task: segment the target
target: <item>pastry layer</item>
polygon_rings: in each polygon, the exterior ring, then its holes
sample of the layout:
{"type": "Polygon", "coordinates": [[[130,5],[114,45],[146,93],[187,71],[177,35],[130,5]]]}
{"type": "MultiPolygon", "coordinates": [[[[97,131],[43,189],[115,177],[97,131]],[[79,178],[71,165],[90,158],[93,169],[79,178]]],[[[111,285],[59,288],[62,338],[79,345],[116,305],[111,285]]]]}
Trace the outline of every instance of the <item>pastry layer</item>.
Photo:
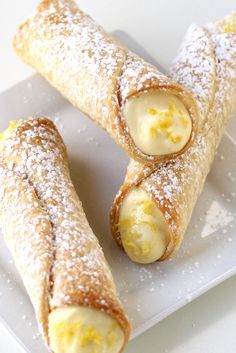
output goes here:
{"type": "MultiPolygon", "coordinates": [[[[35,310],[38,321],[42,332],[48,345],[53,347],[55,353],[60,353],[62,348],[57,345],[57,335],[51,326],[58,320],[67,320],[78,317],[87,325],[93,318],[95,331],[98,324],[114,323],[114,329],[118,336],[117,343],[112,347],[119,352],[123,350],[128,340],[130,332],[130,325],[117,295],[113,279],[110,270],[98,241],[88,223],[80,201],[76,193],[70,177],[65,146],[54,124],[46,118],[31,118],[30,120],[11,124],[4,134],[0,147],[0,220],[4,238],[10,250],[16,266],[20,273],[35,310]],[[69,311],[68,307],[74,308],[73,312],[69,311]]],[[[75,346],[75,353],[87,352],[85,348],[90,352],[89,335],[83,339],[78,327],[77,336],[81,338],[82,346],[75,346]]],[[[69,341],[64,340],[63,345],[64,352],[69,352],[71,348],[69,341]]],[[[97,348],[97,353],[104,353],[104,344],[97,348]]],[[[102,331],[104,338],[106,332],[102,331]]]]}
{"type": "Polygon", "coordinates": [[[14,47],[18,55],[27,63],[34,67],[75,106],[102,126],[121,147],[134,159],[146,162],[153,162],[170,159],[183,152],[190,146],[194,139],[197,127],[198,113],[195,102],[191,94],[184,88],[160,72],[152,65],[146,62],[108,34],[88,16],[79,9],[73,0],[42,0],[33,17],[29,18],[19,29],[14,40],[14,47]],[[174,97],[175,105],[183,111],[187,126],[181,124],[178,111],[174,114],[173,118],[164,118],[172,108],[170,97],[174,97]],[[156,119],[153,115],[154,126],[150,127],[150,115],[146,113],[149,109],[153,111],[157,109],[156,119]],[[169,128],[162,128],[165,126],[169,124],[169,128]],[[145,130],[142,135],[141,128],[145,130]],[[160,123],[158,118],[161,114],[160,123]]]}
{"type": "MultiPolygon", "coordinates": [[[[227,124],[236,111],[236,15],[234,14],[218,22],[202,27],[192,25],[189,29],[180,51],[171,68],[170,76],[191,91],[195,98],[200,112],[198,133],[195,140],[188,150],[173,160],[153,165],[147,165],[131,160],[127,170],[125,180],[114,201],[111,212],[111,224],[113,236],[121,247],[125,249],[130,257],[130,250],[125,247],[123,230],[119,225],[119,220],[122,216],[123,208],[130,194],[136,188],[142,189],[155,204],[156,208],[160,211],[168,227],[168,243],[164,253],[158,260],[163,260],[167,258],[177,250],[181,244],[192,214],[194,207],[201,192],[213,161],[218,146],[227,124]]],[[[138,211],[136,199],[130,200],[129,209],[134,209],[135,215],[138,211]]],[[[139,235],[140,239],[144,239],[150,234],[144,226],[139,235]]],[[[126,225],[125,234],[131,234],[135,228],[132,223],[130,227],[126,225]]]]}

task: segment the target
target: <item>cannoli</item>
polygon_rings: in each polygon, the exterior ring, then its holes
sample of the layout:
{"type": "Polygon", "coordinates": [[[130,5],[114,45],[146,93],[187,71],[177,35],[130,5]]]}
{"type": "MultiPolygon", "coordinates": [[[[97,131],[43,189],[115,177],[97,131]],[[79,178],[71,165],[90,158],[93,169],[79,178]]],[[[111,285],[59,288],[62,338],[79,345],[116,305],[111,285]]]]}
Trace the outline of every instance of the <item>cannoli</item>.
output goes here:
{"type": "Polygon", "coordinates": [[[193,97],[187,90],[158,71],[153,65],[149,64],[129,50],[108,34],[88,16],[82,12],[72,0],[42,0],[34,16],[26,21],[19,29],[14,40],[14,47],[18,55],[27,63],[35,68],[75,106],[90,117],[104,128],[118,144],[124,148],[128,155],[136,160],[147,162],[153,162],[170,159],[186,150],[194,139],[198,114],[193,97]]]}
{"type": "Polygon", "coordinates": [[[188,31],[180,51],[170,71],[170,76],[191,91],[197,102],[200,113],[198,134],[191,147],[184,153],[172,161],[160,163],[156,166],[146,166],[132,160],[129,164],[126,177],[114,201],[111,211],[111,226],[113,235],[115,239],[133,261],[140,263],[148,263],[168,258],[175,251],[179,248],[190,220],[193,209],[202,190],[220,141],[229,120],[236,111],[236,13],[220,21],[203,27],[192,25],[188,31]]]}
{"type": "Polygon", "coordinates": [[[7,130],[0,137],[0,221],[4,237],[34,307],[40,327],[47,344],[54,353],[117,353],[123,350],[128,340],[130,332],[130,325],[118,298],[112,276],[100,246],[88,223],[81,204],[71,181],[67,161],[66,148],[53,122],[45,118],[34,118],[30,120],[11,124],[7,130]]]}

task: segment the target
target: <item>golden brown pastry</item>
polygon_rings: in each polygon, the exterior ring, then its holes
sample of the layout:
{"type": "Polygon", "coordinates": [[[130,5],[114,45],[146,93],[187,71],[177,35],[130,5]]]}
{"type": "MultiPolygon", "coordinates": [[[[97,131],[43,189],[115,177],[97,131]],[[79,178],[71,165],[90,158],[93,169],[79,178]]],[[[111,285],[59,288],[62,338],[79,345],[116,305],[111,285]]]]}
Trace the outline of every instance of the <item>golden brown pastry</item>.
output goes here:
{"type": "Polygon", "coordinates": [[[133,261],[140,263],[147,263],[168,258],[181,244],[195,204],[202,190],[216,151],[228,121],[236,111],[236,13],[218,22],[210,24],[205,27],[191,26],[187,33],[179,54],[174,62],[170,72],[171,77],[192,92],[197,102],[200,113],[198,134],[191,147],[183,154],[174,160],[154,166],[146,166],[131,159],[125,180],[114,201],[111,212],[111,224],[113,236],[119,244],[133,261]]]}
{"type": "Polygon", "coordinates": [[[66,148],[57,130],[52,122],[45,118],[36,118],[27,121],[11,123],[9,127],[0,137],[0,221],[5,240],[10,250],[16,266],[19,271],[34,307],[41,330],[48,345],[54,353],[117,353],[123,350],[128,340],[130,332],[130,325],[119,300],[117,296],[112,276],[100,246],[88,223],[81,204],[71,181],[67,161],[66,148]]]}
{"type": "Polygon", "coordinates": [[[42,0],[34,16],[28,19],[19,29],[14,40],[14,47],[18,55],[27,63],[35,68],[74,105],[102,126],[121,147],[133,158],[140,161],[151,162],[170,159],[187,149],[194,139],[198,114],[192,95],[184,88],[162,74],[152,65],[146,62],[119,43],[107,33],[88,16],[82,12],[72,0],[42,0]]]}

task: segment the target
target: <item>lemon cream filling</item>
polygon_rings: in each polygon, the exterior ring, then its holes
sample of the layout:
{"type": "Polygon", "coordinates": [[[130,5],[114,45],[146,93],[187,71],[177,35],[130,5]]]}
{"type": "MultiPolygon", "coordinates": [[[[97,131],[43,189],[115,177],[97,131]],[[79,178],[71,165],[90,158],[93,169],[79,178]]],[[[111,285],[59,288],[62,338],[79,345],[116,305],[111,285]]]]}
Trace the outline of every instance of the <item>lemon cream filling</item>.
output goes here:
{"type": "Polygon", "coordinates": [[[127,254],[134,262],[146,264],[147,263],[151,263],[159,259],[164,253],[169,242],[169,233],[167,224],[163,215],[154,202],[149,196],[148,193],[139,187],[135,187],[128,193],[124,199],[120,209],[118,227],[120,233],[123,246],[127,254]]]}
{"type": "Polygon", "coordinates": [[[217,23],[218,24],[219,32],[222,33],[235,33],[236,31],[236,12],[235,12],[231,15],[226,17],[222,20],[217,23]]]}
{"type": "Polygon", "coordinates": [[[183,104],[176,96],[160,92],[145,92],[128,99],[125,105],[123,114],[131,136],[136,146],[144,153],[150,155],[164,155],[177,152],[183,149],[190,139],[192,128],[192,122],[189,113],[183,104]]]}
{"type": "Polygon", "coordinates": [[[59,308],[52,311],[49,315],[49,338],[51,348],[54,353],[119,353],[124,343],[124,334],[119,324],[111,317],[105,313],[99,311],[91,308],[74,306],[69,306],[67,307],[59,308]]]}
{"type": "Polygon", "coordinates": [[[17,121],[11,120],[13,121],[10,121],[8,128],[1,133],[0,134],[0,143],[2,142],[9,137],[14,130],[20,125],[23,120],[21,119],[17,121]]]}

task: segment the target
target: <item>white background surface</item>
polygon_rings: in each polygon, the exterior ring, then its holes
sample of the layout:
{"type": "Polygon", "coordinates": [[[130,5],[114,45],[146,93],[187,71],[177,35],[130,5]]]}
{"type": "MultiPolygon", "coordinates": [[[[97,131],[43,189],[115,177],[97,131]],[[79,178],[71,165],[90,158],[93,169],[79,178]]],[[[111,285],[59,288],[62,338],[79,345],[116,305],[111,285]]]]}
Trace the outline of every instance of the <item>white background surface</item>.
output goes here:
{"type": "MultiPolygon", "coordinates": [[[[121,0],[117,1],[107,0],[94,1],[90,0],[80,0],[80,6],[94,17],[109,31],[122,30],[126,32],[142,46],[158,61],[161,66],[167,68],[171,60],[174,56],[186,29],[190,23],[195,22],[201,24],[219,18],[235,9],[235,1],[231,0],[200,0],[196,1],[182,0],[177,1],[165,0],[154,1],[140,0],[121,0]]],[[[141,336],[131,342],[126,352],[133,353],[236,353],[236,337],[235,333],[236,321],[236,307],[235,303],[236,283],[236,276],[209,292],[169,317],[141,336]]],[[[12,0],[6,2],[2,0],[0,4],[0,92],[18,82],[33,72],[16,58],[11,48],[11,40],[18,23],[31,13],[38,1],[32,0],[12,0]]],[[[0,328],[0,353],[16,353],[21,352],[16,346],[9,334],[0,328]]]]}

